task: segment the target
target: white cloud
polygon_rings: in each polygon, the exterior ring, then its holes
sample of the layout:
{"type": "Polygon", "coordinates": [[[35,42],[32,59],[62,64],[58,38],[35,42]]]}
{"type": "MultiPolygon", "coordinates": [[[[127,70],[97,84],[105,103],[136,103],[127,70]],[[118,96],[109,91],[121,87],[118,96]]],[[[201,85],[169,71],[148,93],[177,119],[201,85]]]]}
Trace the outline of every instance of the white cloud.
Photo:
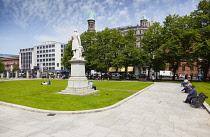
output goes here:
{"type": "Polygon", "coordinates": [[[67,43],[70,37],[70,34],[69,36],[67,35],[63,35],[65,34],[61,35],[37,35],[33,37],[35,41],[38,41],[36,42],[41,43],[47,41],[55,41],[60,42],[67,43]]]}
{"type": "MultiPolygon", "coordinates": [[[[177,5],[175,0],[134,0],[130,1],[126,0],[66,0],[9,0],[3,0],[4,6],[3,13],[6,15],[17,24],[25,28],[31,28],[35,24],[41,24],[40,28],[42,28],[44,33],[45,29],[49,32],[59,37],[64,37],[64,35],[69,35],[76,27],[80,33],[81,33],[87,30],[87,21],[89,13],[91,8],[94,13],[96,21],[96,28],[101,30],[107,27],[119,27],[122,25],[134,25],[138,24],[143,14],[147,15],[147,18],[151,18],[157,21],[161,21],[170,13],[178,13],[176,12],[188,13],[191,7],[195,6],[199,0],[189,0],[178,2],[182,5],[177,5]],[[190,6],[186,5],[189,4],[190,6]]],[[[55,38],[55,36],[48,36],[42,35],[36,36],[36,40],[41,40],[41,36],[43,36],[43,40],[49,38],[55,38]]]]}
{"type": "Polygon", "coordinates": [[[128,13],[128,8],[126,7],[124,7],[123,10],[120,10],[119,13],[120,16],[127,15],[128,13]]]}

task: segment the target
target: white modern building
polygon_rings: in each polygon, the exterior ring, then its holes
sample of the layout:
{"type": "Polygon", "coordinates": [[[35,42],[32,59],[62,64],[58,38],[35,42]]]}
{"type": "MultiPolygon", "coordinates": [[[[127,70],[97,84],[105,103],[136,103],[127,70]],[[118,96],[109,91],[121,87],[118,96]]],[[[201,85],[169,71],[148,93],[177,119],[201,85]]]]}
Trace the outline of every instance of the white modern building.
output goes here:
{"type": "Polygon", "coordinates": [[[61,58],[62,58],[64,53],[64,49],[66,46],[67,45],[59,42],[51,41],[46,41],[48,42],[44,42],[40,45],[32,47],[33,48],[20,49],[19,58],[19,66],[21,70],[27,70],[38,69],[42,71],[49,72],[57,72],[64,71],[65,69],[61,64],[61,58]]]}

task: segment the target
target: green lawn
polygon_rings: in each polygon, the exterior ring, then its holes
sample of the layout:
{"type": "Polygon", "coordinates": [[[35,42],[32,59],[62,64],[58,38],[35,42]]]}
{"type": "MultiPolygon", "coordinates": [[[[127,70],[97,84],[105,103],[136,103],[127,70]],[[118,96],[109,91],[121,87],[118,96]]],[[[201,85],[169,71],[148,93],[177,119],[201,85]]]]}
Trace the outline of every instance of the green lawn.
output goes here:
{"type": "Polygon", "coordinates": [[[209,97],[205,100],[206,102],[206,103],[210,105],[210,82],[191,82],[195,87],[195,88],[197,92],[198,93],[202,92],[203,93],[207,96],[209,97]]]}
{"type": "Polygon", "coordinates": [[[67,85],[68,81],[66,80],[51,80],[52,85],[41,85],[39,84],[48,80],[21,80],[19,81],[0,81],[0,101],[22,105],[30,107],[48,110],[68,111],[85,110],[100,108],[112,105],[129,96],[135,93],[134,91],[138,91],[147,87],[153,83],[146,82],[124,82],[102,81],[94,81],[94,83],[100,91],[97,95],[79,96],[66,95],[60,94],[55,94],[65,89],[67,85]]]}

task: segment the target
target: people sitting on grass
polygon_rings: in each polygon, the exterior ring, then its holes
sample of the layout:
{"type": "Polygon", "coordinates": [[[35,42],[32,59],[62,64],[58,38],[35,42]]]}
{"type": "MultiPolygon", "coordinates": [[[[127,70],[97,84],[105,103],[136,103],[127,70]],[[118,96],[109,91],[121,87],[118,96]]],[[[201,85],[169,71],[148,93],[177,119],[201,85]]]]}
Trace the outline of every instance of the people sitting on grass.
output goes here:
{"type": "Polygon", "coordinates": [[[197,93],[195,89],[194,90],[194,86],[192,86],[191,88],[190,86],[190,91],[185,101],[182,102],[191,104],[191,100],[196,97],[197,97],[197,93]]]}
{"type": "Polygon", "coordinates": [[[181,90],[186,92],[184,93],[190,93],[188,92],[190,88],[191,86],[192,88],[192,85],[189,80],[186,85],[185,83],[184,89],[181,90]]]}
{"type": "Polygon", "coordinates": [[[185,79],[181,84],[181,88],[183,86],[184,88],[185,84],[187,84],[188,80],[189,79],[185,79]]]}
{"type": "Polygon", "coordinates": [[[46,81],[48,82],[41,83],[41,85],[51,85],[51,82],[50,81],[46,81]]]}
{"type": "Polygon", "coordinates": [[[95,87],[92,81],[89,83],[89,87],[92,89],[96,90],[96,85],[95,87]]]}

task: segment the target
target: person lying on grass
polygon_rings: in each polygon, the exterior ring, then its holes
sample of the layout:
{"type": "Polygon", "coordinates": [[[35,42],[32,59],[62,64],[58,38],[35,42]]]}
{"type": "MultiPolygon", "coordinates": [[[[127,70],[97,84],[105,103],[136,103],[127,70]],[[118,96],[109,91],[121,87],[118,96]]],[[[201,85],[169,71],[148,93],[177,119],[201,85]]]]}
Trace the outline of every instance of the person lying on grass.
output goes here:
{"type": "Polygon", "coordinates": [[[51,82],[50,81],[46,81],[48,82],[41,83],[41,85],[51,85],[51,82]]]}

